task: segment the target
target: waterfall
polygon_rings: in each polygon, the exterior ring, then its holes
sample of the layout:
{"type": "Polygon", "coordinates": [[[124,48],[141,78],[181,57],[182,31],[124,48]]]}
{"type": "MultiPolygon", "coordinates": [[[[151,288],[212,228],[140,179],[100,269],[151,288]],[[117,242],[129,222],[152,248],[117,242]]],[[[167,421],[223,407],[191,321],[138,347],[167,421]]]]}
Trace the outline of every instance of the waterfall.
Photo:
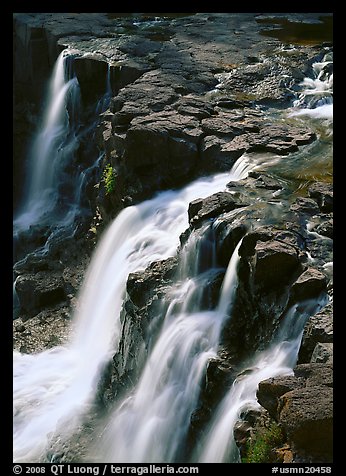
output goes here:
{"type": "MultiPolygon", "coordinates": [[[[236,175],[231,172],[200,179],[180,190],[162,192],[155,197],[138,205],[124,209],[107,229],[94,254],[78,298],[79,304],[73,319],[73,328],[70,342],[64,347],[57,347],[37,354],[29,355],[14,352],[14,461],[30,461],[43,460],[51,439],[55,435],[71,435],[91,405],[102,370],[113,354],[119,340],[120,332],[119,314],[125,294],[126,282],[129,273],[146,268],[151,262],[168,258],[176,253],[179,243],[179,236],[188,226],[187,208],[190,202],[197,198],[203,198],[224,189],[229,180],[238,180],[245,175],[236,175]]],[[[207,313],[199,319],[207,329],[210,325],[207,313]]],[[[235,170],[240,166],[241,157],[235,165],[235,170]]],[[[203,367],[204,360],[199,365],[203,367]]]]}
{"type": "MultiPolygon", "coordinates": [[[[14,462],[46,462],[48,453],[54,441],[65,442],[77,431],[93,408],[100,378],[118,347],[121,334],[120,314],[126,295],[126,285],[129,274],[146,269],[150,264],[177,255],[180,235],[188,228],[188,206],[191,201],[209,196],[226,188],[227,182],[244,179],[251,170],[262,169],[278,159],[272,154],[249,153],[239,158],[230,172],[196,180],[182,189],[162,192],[138,205],[124,208],[109,226],[98,243],[77,298],[78,303],[72,321],[70,338],[64,345],[29,355],[15,351],[13,355],[14,462]]],[[[175,282],[164,299],[166,313],[161,318],[161,328],[153,343],[138,380],[121,402],[112,410],[92,458],[108,462],[135,463],[168,463],[187,458],[185,449],[191,414],[196,409],[208,361],[216,356],[223,326],[232,316],[232,305],[237,285],[238,244],[234,251],[225,274],[217,305],[212,309],[204,309],[202,293],[217,265],[213,248],[206,257],[203,250],[214,225],[208,223],[193,231],[179,254],[179,267],[175,282]]],[[[73,55],[65,51],[58,57],[49,87],[42,125],[31,147],[28,186],[14,224],[16,234],[35,224],[54,224],[56,220],[55,210],[64,169],[76,152],[80,138],[78,130],[79,86],[72,67],[73,55]]],[[[239,375],[221,402],[194,455],[194,460],[201,462],[238,462],[240,457],[233,438],[233,429],[242,412],[257,406],[256,393],[259,381],[278,375],[290,374],[295,364],[305,321],[323,304],[307,301],[295,305],[288,311],[276,336],[266,350],[254,356],[244,369],[251,371],[239,375]]],[[[321,63],[314,65],[316,79],[303,81],[296,115],[308,114],[312,117],[330,117],[332,75],[326,80],[322,73],[330,60],[325,57],[321,63]]],[[[102,155],[93,164],[75,176],[73,205],[60,213],[58,224],[43,248],[44,253],[50,241],[57,238],[61,230],[72,223],[80,203],[87,175],[98,165],[102,155]]],[[[111,94],[109,66],[105,94],[95,107],[97,115],[108,104],[111,94]]]]}
{"type": "MultiPolygon", "coordinates": [[[[161,332],[148,359],[136,388],[128,394],[109,418],[109,423],[95,452],[102,461],[124,463],[169,463],[181,460],[192,413],[196,407],[209,359],[216,356],[222,327],[228,315],[237,282],[237,268],[239,243],[232,256],[225,277],[218,305],[215,310],[202,310],[201,295],[197,298],[196,292],[208,284],[208,273],[199,271],[198,257],[210,224],[206,226],[197,233],[192,234],[182,253],[181,261],[182,265],[179,270],[180,281],[174,291],[175,298],[168,308],[161,332]],[[190,276],[191,266],[195,272],[190,276]]],[[[212,252],[207,268],[211,269],[216,266],[215,255],[212,252]]],[[[201,259],[205,258],[202,253],[201,259]]]]}
{"type": "Polygon", "coordinates": [[[260,408],[256,398],[256,393],[259,383],[268,378],[293,374],[293,368],[296,363],[303,331],[307,318],[322,308],[326,303],[325,297],[319,301],[311,300],[293,305],[287,312],[276,335],[267,349],[254,356],[244,369],[235,380],[218,407],[210,424],[196,452],[194,461],[202,463],[222,463],[239,462],[239,452],[234,439],[233,432],[235,424],[241,417],[241,413],[249,409],[260,408]]]}
{"type": "MultiPolygon", "coordinates": [[[[308,300],[294,305],[287,312],[276,334],[266,350],[255,354],[246,364],[220,403],[193,455],[193,461],[203,463],[221,463],[240,462],[240,457],[233,433],[235,424],[241,417],[242,413],[254,408],[260,408],[256,396],[259,383],[268,378],[293,374],[293,368],[296,364],[302,336],[305,323],[309,317],[317,312],[326,304],[327,297],[321,297],[320,300],[308,300]]],[[[330,134],[332,130],[333,112],[333,74],[331,73],[333,61],[332,53],[328,51],[320,62],[315,62],[312,66],[314,78],[305,78],[300,85],[300,92],[289,117],[299,116],[319,120],[330,134]]]]}
{"type": "Polygon", "coordinates": [[[48,88],[42,123],[31,146],[29,154],[28,182],[21,206],[14,221],[14,229],[18,231],[29,228],[30,225],[40,222],[49,215],[55,206],[58,196],[58,190],[61,183],[61,175],[78,145],[74,120],[79,107],[79,83],[68,66],[73,54],[68,50],[62,50],[56,62],[48,88]]]}

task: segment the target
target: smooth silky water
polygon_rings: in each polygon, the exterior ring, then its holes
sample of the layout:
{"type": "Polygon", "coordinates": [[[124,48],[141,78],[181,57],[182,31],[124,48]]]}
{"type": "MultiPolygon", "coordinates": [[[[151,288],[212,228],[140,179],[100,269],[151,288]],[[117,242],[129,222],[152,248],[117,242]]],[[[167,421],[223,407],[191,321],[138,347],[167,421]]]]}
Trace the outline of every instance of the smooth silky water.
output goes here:
{"type": "MultiPolygon", "coordinates": [[[[250,170],[266,170],[285,181],[291,188],[279,198],[291,203],[303,185],[314,180],[314,174],[301,177],[300,173],[322,160],[327,176],[332,166],[331,150],[332,144],[330,107],[327,119],[317,111],[326,104],[300,103],[285,113],[279,112],[283,121],[303,121],[301,110],[307,109],[308,119],[319,135],[317,143],[304,147],[290,157],[281,158],[265,154],[245,154],[235,164],[231,172],[197,180],[183,189],[163,192],[137,206],[125,208],[104,233],[93,256],[78,298],[79,305],[73,317],[70,340],[63,345],[31,356],[14,351],[14,462],[45,462],[51,445],[55,439],[69,440],[93,406],[98,383],[119,342],[121,329],[119,315],[125,297],[127,276],[132,272],[144,269],[152,262],[174,256],[179,246],[179,236],[188,226],[187,208],[191,201],[225,189],[228,182],[245,178],[250,170]]],[[[116,462],[175,462],[182,453],[191,414],[197,405],[201,381],[205,373],[208,360],[216,354],[222,326],[231,316],[232,293],[237,283],[236,264],[239,256],[235,250],[226,273],[218,304],[214,310],[201,310],[198,287],[205,277],[193,265],[192,251],[198,250],[209,225],[192,235],[181,252],[180,278],[171,291],[172,298],[160,329],[137,382],[109,414],[96,448],[90,447],[89,457],[94,460],[116,462]]],[[[294,365],[305,318],[316,310],[321,303],[300,303],[287,314],[283,328],[265,352],[253,358],[251,375],[237,379],[217,411],[205,438],[194,452],[193,461],[240,461],[232,437],[233,426],[242,409],[256,406],[255,391],[259,381],[272,376],[290,373],[294,365]],[[291,323],[299,321],[301,327],[291,334],[291,323]]],[[[48,123],[63,116],[56,104],[47,113],[48,123]]],[[[15,226],[28,226],[24,206],[15,226]]],[[[39,220],[42,209],[38,197],[33,220],[39,220]]],[[[35,194],[28,185],[27,201],[36,204],[35,194]]],[[[57,81],[62,96],[75,84],[73,80],[68,88],[57,81]]],[[[51,184],[42,186],[42,192],[51,196],[51,184]]],[[[209,268],[216,265],[210,257],[209,268]]]]}
{"type": "Polygon", "coordinates": [[[74,316],[70,342],[63,347],[57,347],[38,354],[27,355],[14,351],[14,459],[18,462],[42,460],[54,434],[70,435],[88,410],[96,391],[96,387],[105,365],[113,355],[120,337],[120,325],[119,316],[125,293],[127,278],[130,272],[144,269],[152,262],[165,259],[175,254],[179,245],[179,236],[188,226],[187,206],[193,199],[206,197],[225,188],[228,181],[243,178],[249,170],[249,164],[239,168],[240,158],[235,166],[241,174],[225,173],[198,180],[181,190],[162,192],[152,199],[135,206],[124,209],[105,232],[93,256],[78,298],[79,304],[74,316]]]}

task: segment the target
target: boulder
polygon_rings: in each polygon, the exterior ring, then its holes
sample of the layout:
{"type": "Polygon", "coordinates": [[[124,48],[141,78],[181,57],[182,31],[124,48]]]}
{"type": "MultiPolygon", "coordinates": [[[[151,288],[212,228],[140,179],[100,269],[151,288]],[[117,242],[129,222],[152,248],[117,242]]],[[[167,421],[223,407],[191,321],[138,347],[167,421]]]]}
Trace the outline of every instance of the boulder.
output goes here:
{"type": "Polygon", "coordinates": [[[308,388],[294,390],[287,393],[280,397],[280,408],[279,419],[295,452],[302,452],[306,454],[313,455],[313,462],[333,462],[333,388],[324,386],[317,386],[308,388]]]}
{"type": "Polygon", "coordinates": [[[15,288],[18,298],[20,306],[22,312],[29,315],[29,318],[43,308],[57,303],[66,300],[67,296],[66,289],[66,284],[61,274],[57,274],[50,272],[41,271],[35,274],[19,275],[16,281],[15,288]]]}
{"type": "Polygon", "coordinates": [[[245,116],[244,113],[236,113],[232,112],[226,113],[223,112],[210,118],[202,119],[201,126],[206,135],[214,135],[228,138],[229,140],[240,134],[248,132],[259,132],[258,118],[254,120],[251,115],[245,116]]]}
{"type": "Polygon", "coordinates": [[[333,367],[331,364],[317,363],[307,363],[305,364],[298,364],[294,369],[294,375],[299,378],[305,378],[305,387],[318,387],[322,386],[333,387],[333,367]]]}
{"type": "Polygon", "coordinates": [[[256,180],[254,184],[255,188],[263,188],[269,190],[280,190],[284,187],[283,186],[278,180],[271,177],[264,173],[260,173],[253,171],[248,173],[248,177],[257,179],[256,180]]]}
{"type": "Polygon", "coordinates": [[[255,247],[256,257],[256,264],[254,274],[254,281],[257,286],[263,289],[269,289],[285,283],[289,283],[293,276],[299,269],[300,262],[295,248],[285,243],[279,242],[274,239],[266,242],[258,241],[255,247]]]}
{"type": "Polygon", "coordinates": [[[216,250],[217,263],[224,267],[227,267],[234,250],[241,238],[243,238],[249,227],[248,220],[246,214],[240,214],[240,216],[231,216],[225,215],[224,219],[218,220],[215,226],[216,250]]]}
{"type": "Polygon", "coordinates": [[[328,238],[333,239],[333,218],[329,218],[321,223],[320,225],[316,226],[315,231],[319,234],[328,238]]]}
{"type": "Polygon", "coordinates": [[[110,82],[113,93],[117,93],[121,89],[130,84],[134,82],[145,73],[148,71],[148,67],[142,63],[138,61],[131,59],[127,59],[126,60],[118,61],[110,64],[110,82]]]}
{"type": "Polygon", "coordinates": [[[293,284],[291,288],[291,299],[294,301],[300,301],[318,296],[322,291],[326,290],[327,281],[326,277],[323,273],[316,269],[309,266],[297,279],[293,284]]]}
{"type": "Polygon", "coordinates": [[[148,266],[145,270],[130,274],[127,281],[127,291],[131,300],[136,306],[141,307],[145,306],[153,295],[155,294],[155,289],[172,279],[177,268],[178,263],[176,258],[168,258],[167,260],[155,262],[148,266]]]}
{"type": "Polygon", "coordinates": [[[258,401],[283,428],[287,437],[288,443],[292,449],[295,461],[328,462],[332,462],[333,438],[333,369],[331,364],[310,363],[297,365],[294,369],[294,375],[285,377],[276,377],[260,382],[257,393],[258,401]]]}
{"type": "Polygon", "coordinates": [[[333,364],[333,343],[317,343],[312,354],[310,362],[313,363],[322,363],[333,364]]]}
{"type": "Polygon", "coordinates": [[[76,57],[74,61],[74,68],[80,87],[82,99],[88,102],[94,102],[105,94],[107,89],[107,85],[108,63],[102,58],[96,58],[93,56],[92,58],[86,57],[76,57]]]}
{"type": "Polygon", "coordinates": [[[323,309],[313,316],[309,318],[305,326],[303,334],[301,346],[299,351],[298,362],[301,363],[309,363],[317,343],[333,343],[333,304],[329,302],[323,309]]]}
{"type": "Polygon", "coordinates": [[[209,135],[202,138],[199,149],[200,153],[201,166],[208,172],[219,170],[230,170],[237,159],[241,156],[245,149],[241,148],[237,150],[229,150],[229,142],[227,139],[218,137],[214,135],[209,135]]]}
{"type": "Polygon", "coordinates": [[[313,199],[304,197],[298,197],[295,202],[295,203],[291,205],[290,209],[294,212],[295,212],[301,215],[306,215],[310,216],[319,213],[319,208],[315,201],[313,199]]]}
{"type": "Polygon", "coordinates": [[[280,397],[286,393],[292,391],[296,389],[303,388],[305,384],[304,378],[293,375],[271,378],[260,382],[258,388],[256,395],[257,399],[261,406],[265,408],[269,412],[270,416],[276,420],[278,420],[278,406],[280,397]]]}
{"type": "Polygon", "coordinates": [[[123,107],[131,107],[135,115],[142,115],[146,112],[158,112],[163,110],[166,106],[171,104],[177,100],[179,96],[174,88],[174,82],[170,81],[168,77],[159,70],[154,70],[146,72],[135,81],[120,90],[117,96],[112,99],[110,107],[111,112],[116,113],[122,110],[123,107]]]}
{"type": "Polygon", "coordinates": [[[215,114],[214,109],[210,102],[197,95],[189,94],[181,97],[175,102],[174,107],[179,114],[195,117],[200,120],[207,118],[215,114]]]}
{"type": "Polygon", "coordinates": [[[321,182],[317,182],[310,186],[308,191],[310,197],[316,200],[319,207],[322,212],[329,213],[333,211],[333,185],[330,183],[321,182]]]}
{"type": "Polygon", "coordinates": [[[251,256],[255,255],[256,251],[255,249],[258,241],[265,242],[271,240],[274,236],[275,232],[269,227],[259,227],[252,231],[251,231],[244,236],[242,243],[239,249],[239,255],[242,257],[247,258],[251,256]]]}
{"type": "Polygon", "coordinates": [[[245,130],[241,131],[242,135],[238,135],[231,140],[227,146],[227,150],[232,151],[241,150],[249,152],[270,152],[282,156],[287,155],[298,150],[299,146],[312,142],[316,139],[316,134],[308,129],[295,127],[286,125],[267,124],[260,127],[259,131],[254,132],[255,128],[252,129],[250,133],[245,130]]]}
{"type": "Polygon", "coordinates": [[[172,111],[165,111],[154,113],[147,117],[137,117],[133,119],[126,135],[124,160],[127,166],[137,174],[155,176],[158,183],[174,184],[181,178],[187,178],[198,162],[198,148],[197,144],[201,135],[201,131],[198,127],[198,121],[190,116],[182,115],[172,111]]]}
{"type": "Polygon", "coordinates": [[[203,221],[211,218],[215,218],[223,213],[228,212],[236,208],[245,206],[245,204],[241,204],[236,201],[235,200],[231,193],[225,192],[219,192],[210,196],[205,199],[197,199],[189,204],[188,215],[191,226],[195,227],[203,221]]]}

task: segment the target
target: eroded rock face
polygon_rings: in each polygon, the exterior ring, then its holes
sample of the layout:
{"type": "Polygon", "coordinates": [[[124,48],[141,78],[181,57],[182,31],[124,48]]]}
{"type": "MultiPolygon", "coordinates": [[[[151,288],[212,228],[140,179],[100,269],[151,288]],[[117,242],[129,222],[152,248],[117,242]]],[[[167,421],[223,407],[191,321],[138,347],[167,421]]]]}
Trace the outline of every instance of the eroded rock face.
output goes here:
{"type": "Polygon", "coordinates": [[[66,285],[62,275],[52,275],[52,273],[48,274],[42,271],[32,276],[28,275],[22,275],[18,276],[15,287],[21,308],[24,313],[31,315],[48,305],[53,305],[66,299],[66,285]]]}
{"type": "Polygon", "coordinates": [[[206,199],[198,199],[190,203],[188,211],[189,220],[192,227],[195,227],[202,222],[210,218],[215,218],[221,214],[231,211],[239,207],[243,207],[245,204],[237,202],[231,194],[226,192],[219,192],[211,196],[206,199]]]}
{"type": "MultiPolygon", "coordinates": [[[[135,27],[131,18],[115,26],[111,17],[104,14],[72,14],[20,14],[17,18],[16,82],[33,85],[40,73],[47,76],[59,52],[68,45],[90,55],[76,59],[76,72],[85,102],[93,102],[105,89],[108,72],[113,96],[109,109],[103,113],[96,135],[98,146],[106,154],[101,166],[112,164],[116,186],[112,194],[106,194],[102,182],[98,184],[98,197],[92,197],[93,206],[98,205],[105,223],[111,220],[121,208],[148,197],[158,190],[180,186],[201,175],[228,170],[243,153],[260,152],[276,154],[282,160],[289,160],[288,155],[316,139],[316,135],[306,127],[273,123],[258,106],[262,104],[285,104],[291,99],[289,90],[302,80],[306,63],[316,55],[311,49],[297,48],[294,59],[290,60],[278,51],[263,56],[264,50],[276,44],[274,40],[251,38],[259,29],[252,14],[244,14],[241,20],[227,13],[228,25],[224,27],[224,14],[197,14],[194,23],[187,18],[165,25],[164,31],[156,32],[135,27]],[[204,40],[212,38],[219,43],[216,51],[214,43],[204,40]]],[[[324,184],[314,184],[309,191],[309,197],[298,198],[285,225],[282,218],[276,226],[265,225],[265,214],[248,199],[258,193],[264,202],[273,199],[273,193],[283,189],[284,183],[265,173],[252,172],[247,179],[227,185],[230,193],[221,193],[192,203],[189,210],[190,226],[185,237],[206,220],[213,221],[224,215],[215,228],[217,261],[225,269],[237,243],[243,238],[240,250],[239,283],[233,319],[225,328],[218,358],[209,363],[205,386],[201,394],[201,404],[192,417],[193,439],[208,420],[218,400],[237,374],[237,364],[250,353],[267,345],[288,305],[299,300],[317,296],[326,289],[326,280],[319,257],[324,255],[324,250],[308,239],[304,224],[317,213],[321,221],[315,230],[330,239],[332,235],[332,189],[324,184]],[[306,254],[307,250],[317,262],[309,264],[306,254]],[[229,215],[236,209],[242,210],[242,215],[229,215]],[[260,222],[259,227],[250,225],[254,218],[260,222]]],[[[281,420],[298,455],[305,451],[329,459],[332,403],[330,374],[321,367],[298,367],[293,375],[260,383],[259,400],[273,417],[281,420]],[[309,443],[307,439],[310,432],[322,434],[309,443]],[[323,402],[317,402],[319,393],[323,402]]],[[[101,386],[100,398],[104,403],[118,396],[137,378],[147,352],[147,334],[149,327],[158,329],[163,312],[161,298],[171,283],[178,263],[174,259],[152,264],[147,270],[129,276],[126,301],[121,315],[122,333],[119,348],[101,386]]],[[[18,277],[17,290],[22,308],[28,316],[36,314],[49,302],[64,302],[68,293],[65,275],[41,261],[32,271],[18,277]]],[[[300,362],[329,364],[331,359],[332,327],[326,309],[309,321],[304,333],[300,362]]],[[[224,271],[219,271],[211,279],[205,301],[208,308],[216,305],[224,271]]],[[[237,429],[242,440],[249,434],[247,425],[237,429]]],[[[20,323],[16,332],[24,335],[30,325],[20,323]]],[[[41,320],[38,314],[32,324],[41,320]]],[[[55,344],[48,339],[46,346],[55,344]]],[[[66,319],[61,309],[61,320],[66,319]]]]}
{"type": "Polygon", "coordinates": [[[265,408],[274,419],[278,420],[278,405],[280,397],[286,393],[298,389],[303,388],[305,384],[305,379],[294,376],[285,376],[281,377],[271,378],[260,382],[257,392],[257,399],[261,406],[265,408]]]}
{"type": "MultiPolygon", "coordinates": [[[[77,51],[74,67],[80,86],[84,103],[95,103],[95,99],[105,93],[108,82],[113,96],[98,132],[98,143],[115,171],[117,182],[114,192],[105,195],[101,181],[97,202],[105,222],[114,217],[123,204],[135,203],[152,195],[155,191],[183,185],[196,176],[230,169],[238,157],[246,151],[270,151],[284,156],[316,138],[307,128],[267,123],[262,111],[251,106],[264,97],[262,93],[249,100],[239,98],[231,82],[240,75],[240,87],[245,89],[256,83],[274,101],[284,101],[288,84],[277,79],[284,74],[294,83],[302,80],[297,75],[297,68],[304,66],[312,53],[311,49],[301,48],[290,60],[278,54],[263,60],[262,52],[273,47],[273,41],[257,37],[261,28],[254,14],[228,15],[228,25],[225,29],[224,16],[219,14],[195,14],[191,23],[189,17],[165,18],[157,25],[142,23],[141,14],[112,16],[102,13],[41,14],[16,14],[14,20],[16,35],[16,81],[23,81],[20,58],[25,56],[27,64],[26,71],[35,71],[34,51],[37,47],[37,57],[45,68],[51,67],[60,51],[67,46],[77,51]],[[231,25],[253,38],[249,43],[241,35],[228,38],[231,25]],[[225,84],[214,73],[226,72],[230,74],[225,84]],[[214,51],[210,38],[218,38],[218,54],[214,51]],[[219,81],[223,84],[216,94],[209,94],[219,81]],[[135,25],[133,15],[139,15],[135,25]],[[257,57],[255,63],[247,58],[257,57]]],[[[35,77],[25,79],[34,85],[35,77]]]]}
{"type": "Polygon", "coordinates": [[[302,273],[294,283],[291,289],[291,296],[293,300],[298,301],[302,301],[316,296],[324,290],[326,289],[326,276],[320,271],[314,268],[309,267],[302,273]]]}
{"type": "Polygon", "coordinates": [[[313,456],[314,461],[329,462],[333,461],[333,373],[332,366],[326,364],[312,363],[310,364],[303,364],[295,369],[295,374],[305,378],[305,387],[300,389],[295,389],[282,395],[279,400],[279,413],[278,417],[285,430],[294,450],[297,454],[301,453],[305,459],[308,455],[313,456]]]}
{"type": "Polygon", "coordinates": [[[304,329],[299,355],[299,363],[306,363],[310,361],[315,348],[318,343],[325,344],[329,344],[333,342],[333,304],[329,303],[320,311],[309,319],[304,329]]]}
{"type": "Polygon", "coordinates": [[[331,356],[331,349],[322,346],[329,346],[333,344],[318,344],[310,363],[296,365],[293,376],[273,378],[260,382],[257,392],[257,400],[283,428],[287,437],[287,441],[293,452],[295,462],[303,461],[322,462],[333,462],[333,366],[331,356]]]}
{"type": "Polygon", "coordinates": [[[319,207],[322,212],[328,213],[333,211],[333,188],[332,184],[330,184],[319,182],[315,182],[309,189],[309,196],[317,201],[319,207]]]}
{"type": "Polygon", "coordinates": [[[298,453],[303,450],[304,459],[307,459],[306,455],[312,455],[315,462],[333,462],[333,390],[328,387],[318,387],[313,389],[307,389],[307,388],[289,392],[281,397],[281,402],[282,408],[280,412],[280,421],[284,427],[295,451],[298,453]]]}
{"type": "Polygon", "coordinates": [[[129,384],[135,381],[141,370],[148,352],[148,331],[152,338],[161,326],[165,308],[162,300],[168,287],[172,284],[174,275],[177,269],[177,258],[170,258],[166,260],[152,263],[145,271],[130,274],[127,284],[127,291],[128,295],[124,302],[120,318],[122,323],[122,333],[118,349],[114,356],[100,385],[99,398],[105,405],[112,404],[114,398],[120,396],[127,389],[129,384]]]}

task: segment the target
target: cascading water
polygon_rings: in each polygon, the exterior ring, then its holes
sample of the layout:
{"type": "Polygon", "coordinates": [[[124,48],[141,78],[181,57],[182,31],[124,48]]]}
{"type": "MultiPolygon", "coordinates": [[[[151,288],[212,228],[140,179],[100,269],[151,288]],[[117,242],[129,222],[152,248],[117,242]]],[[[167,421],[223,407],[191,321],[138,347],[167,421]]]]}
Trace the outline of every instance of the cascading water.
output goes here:
{"type": "Polygon", "coordinates": [[[291,307],[286,314],[276,335],[266,351],[261,352],[248,363],[244,370],[247,370],[246,374],[240,373],[221,402],[194,456],[194,461],[211,463],[240,462],[239,452],[233,434],[235,424],[241,418],[241,414],[248,410],[260,407],[256,398],[256,393],[259,383],[268,378],[293,374],[292,369],[296,363],[303,331],[307,319],[327,303],[325,297],[318,301],[314,300],[302,302],[291,307]]]}
{"type": "MultiPolygon", "coordinates": [[[[113,354],[119,339],[120,328],[119,315],[125,292],[126,281],[129,273],[141,269],[145,269],[151,262],[164,259],[175,254],[179,243],[179,236],[188,226],[187,209],[190,202],[197,198],[202,198],[224,189],[229,179],[238,180],[245,177],[249,169],[249,165],[238,175],[226,173],[209,178],[198,180],[181,190],[164,192],[152,199],[135,206],[124,209],[111,225],[101,241],[93,258],[79,297],[79,307],[74,318],[74,327],[70,343],[63,347],[57,347],[38,354],[27,355],[14,352],[14,461],[43,461],[52,438],[58,434],[62,439],[73,432],[92,402],[102,370],[113,354]]],[[[241,157],[235,167],[242,162],[241,157]]]]}
{"type": "MultiPolygon", "coordinates": [[[[196,181],[182,190],[163,192],[152,199],[122,211],[107,230],[94,255],[79,297],[79,306],[75,313],[70,341],[64,346],[31,355],[14,352],[14,462],[46,461],[51,442],[57,438],[64,440],[71,436],[92,406],[102,372],[116,350],[121,331],[119,317],[125,295],[128,273],[144,269],[151,263],[175,255],[179,244],[179,236],[188,227],[187,208],[192,200],[205,197],[224,189],[228,181],[243,179],[251,169],[278,158],[245,153],[236,163],[231,172],[196,181]]],[[[216,355],[222,326],[229,316],[236,282],[237,246],[226,273],[217,307],[212,310],[201,310],[200,290],[209,276],[194,266],[190,252],[198,250],[211,226],[206,226],[192,234],[182,251],[178,282],[171,291],[171,299],[160,332],[145,363],[138,382],[119,407],[115,409],[102,436],[98,453],[103,462],[174,462],[185,456],[183,449],[189,425],[189,418],[197,403],[208,360],[216,355]]],[[[32,148],[32,158],[40,158],[32,167],[27,195],[15,222],[15,229],[20,231],[37,222],[42,223],[55,204],[57,179],[67,158],[73,154],[79,142],[67,114],[66,101],[78,97],[78,83],[76,79],[63,73],[67,57],[63,53],[57,63],[53,77],[43,126],[32,148]]],[[[305,318],[314,312],[315,303],[301,303],[288,311],[281,330],[267,351],[256,356],[250,365],[254,370],[250,375],[238,377],[222,402],[206,436],[197,450],[196,461],[207,462],[239,461],[232,435],[234,424],[241,412],[256,404],[255,393],[260,380],[291,372],[295,363],[305,318]]],[[[305,93],[295,105],[312,116],[330,104],[306,101],[314,88],[305,83],[305,93]]],[[[83,172],[78,178],[75,199],[79,201],[85,177],[83,172]]],[[[314,84],[318,90],[324,80],[316,67],[317,77],[314,84]]],[[[213,269],[215,262],[211,256],[207,269],[213,269]]],[[[101,101],[96,108],[105,107],[101,101]]]]}
{"type": "MultiPolygon", "coordinates": [[[[312,315],[325,305],[328,297],[324,296],[319,300],[307,301],[298,303],[288,310],[279,330],[266,351],[261,352],[253,357],[244,370],[251,369],[249,373],[239,375],[219,405],[217,410],[194,454],[194,461],[205,463],[240,462],[239,450],[236,445],[233,433],[235,424],[241,417],[241,413],[249,409],[259,407],[256,396],[258,385],[262,380],[273,377],[292,374],[293,368],[296,363],[304,326],[308,317],[312,315]]],[[[297,116],[306,116],[314,120],[319,120],[326,135],[332,134],[333,110],[332,90],[333,86],[333,75],[328,72],[332,69],[332,53],[325,54],[321,62],[313,63],[314,78],[305,78],[300,85],[302,89],[298,98],[294,103],[294,111],[288,114],[292,117],[297,116]]]]}
{"type": "Polygon", "coordinates": [[[72,52],[65,50],[60,53],[56,62],[49,85],[44,113],[41,127],[35,138],[30,151],[27,190],[22,200],[23,204],[20,208],[14,222],[14,231],[20,231],[40,221],[49,214],[55,206],[58,195],[58,188],[60,184],[60,176],[64,168],[78,146],[78,140],[76,136],[75,124],[73,120],[75,114],[79,109],[79,83],[67,65],[71,59],[72,52]],[[68,104],[71,114],[68,113],[68,104]]]}
{"type": "Polygon", "coordinates": [[[143,463],[154,462],[158,463],[179,461],[183,456],[190,420],[190,416],[197,404],[201,385],[209,359],[216,356],[222,326],[228,317],[237,281],[236,267],[239,258],[238,253],[240,242],[232,255],[225,278],[218,305],[215,310],[202,310],[201,289],[208,284],[209,274],[203,271],[205,265],[210,270],[216,266],[215,253],[210,253],[209,263],[205,263],[200,272],[199,254],[205,262],[205,254],[200,252],[208,229],[211,225],[207,225],[191,236],[182,253],[179,272],[180,280],[173,290],[174,298],[169,305],[161,332],[147,361],[137,386],[124,400],[110,417],[110,421],[95,452],[102,461],[112,462],[143,463]],[[194,272],[190,275],[191,267],[194,272]]]}
{"type": "MultiPolygon", "coordinates": [[[[52,244],[75,234],[76,219],[91,212],[84,205],[84,187],[91,174],[96,170],[103,155],[93,150],[83,154],[83,164],[78,164],[77,153],[80,144],[95,133],[96,125],[102,112],[108,107],[111,95],[110,65],[105,80],[105,93],[96,104],[90,118],[81,119],[81,97],[79,84],[74,69],[75,57],[84,57],[79,51],[68,48],[61,52],[56,61],[48,87],[41,126],[32,143],[28,159],[28,178],[21,204],[16,212],[13,227],[15,260],[19,266],[31,255],[46,256],[52,244]],[[31,230],[36,225],[50,229],[45,243],[23,258],[16,253],[16,244],[22,241],[22,233],[31,230]]],[[[94,142],[88,139],[88,144],[94,142]]]]}
{"type": "Polygon", "coordinates": [[[302,116],[322,120],[331,124],[333,120],[333,73],[331,73],[333,64],[333,52],[327,52],[320,62],[315,62],[312,66],[314,77],[312,78],[305,78],[300,85],[301,89],[298,96],[298,99],[294,101],[294,107],[298,109],[291,113],[292,116],[302,116]]]}

